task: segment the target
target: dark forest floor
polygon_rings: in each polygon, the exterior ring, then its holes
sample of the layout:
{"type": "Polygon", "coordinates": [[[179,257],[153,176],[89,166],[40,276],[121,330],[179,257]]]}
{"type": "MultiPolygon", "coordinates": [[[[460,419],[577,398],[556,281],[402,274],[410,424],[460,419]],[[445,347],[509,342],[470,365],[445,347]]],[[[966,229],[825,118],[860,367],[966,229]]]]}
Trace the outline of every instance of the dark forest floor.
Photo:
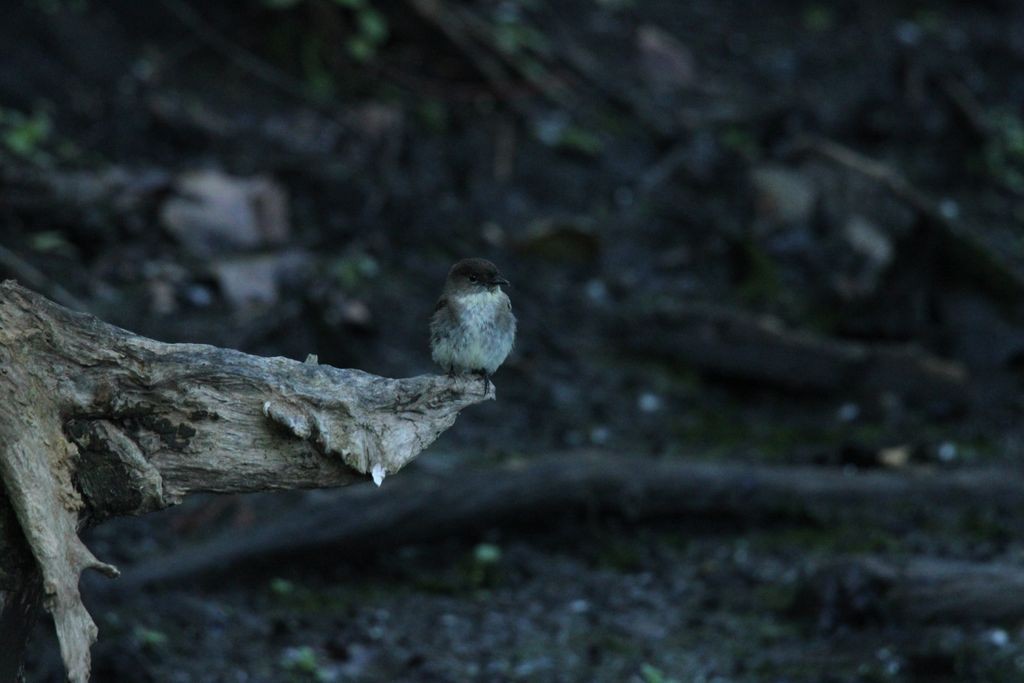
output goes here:
{"type": "MultiPolygon", "coordinates": [[[[892,469],[1016,466],[1024,452],[1021,387],[1024,358],[1024,10],[1011,2],[776,2],[765,8],[742,2],[529,1],[445,3],[442,18],[425,2],[250,1],[229,4],[24,0],[9,8],[0,41],[0,242],[15,258],[0,261],[0,276],[24,279],[26,263],[50,297],[61,288],[105,320],[158,339],[216,344],[397,376],[430,372],[426,323],[449,263],[470,253],[494,259],[508,277],[521,331],[516,352],[495,378],[499,401],[472,409],[422,457],[454,466],[589,448],[653,457],[892,469]],[[166,212],[197,169],[272,179],[286,193],[289,207],[279,238],[216,240],[166,212]],[[833,377],[815,353],[838,346],[911,348],[913,362],[955,368],[956,381],[910,380],[904,366],[858,365],[833,377]],[[728,327],[697,304],[786,326],[813,341],[770,354],[761,337],[707,342],[728,327]],[[891,192],[863,169],[821,153],[825,139],[875,160],[919,192],[891,192]],[[80,191],[115,168],[117,190],[80,191]]],[[[735,525],[715,519],[636,524],[601,514],[350,555],[339,547],[315,567],[286,562],[268,571],[89,600],[102,632],[93,657],[98,681],[480,680],[711,681],[1010,681],[1024,678],[1024,630],[1003,622],[908,624],[868,605],[817,606],[800,589],[819,564],[845,554],[1018,560],[1022,548],[998,514],[955,529],[735,525]]],[[[115,521],[90,532],[96,553],[125,570],[219,533],[241,534],[308,496],[346,496],[346,491],[194,502],[148,519],[115,521]]],[[[30,680],[56,680],[53,635],[41,628],[30,680]]]]}

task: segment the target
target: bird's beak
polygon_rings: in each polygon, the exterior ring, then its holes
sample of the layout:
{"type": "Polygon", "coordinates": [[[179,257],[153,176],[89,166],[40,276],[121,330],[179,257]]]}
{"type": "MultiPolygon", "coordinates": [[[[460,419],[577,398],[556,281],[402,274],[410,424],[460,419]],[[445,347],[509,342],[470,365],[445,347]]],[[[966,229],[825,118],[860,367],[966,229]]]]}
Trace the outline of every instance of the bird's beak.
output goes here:
{"type": "Polygon", "coordinates": [[[496,285],[494,286],[501,285],[508,286],[510,285],[509,281],[501,277],[497,277],[491,281],[491,285],[496,285]]]}

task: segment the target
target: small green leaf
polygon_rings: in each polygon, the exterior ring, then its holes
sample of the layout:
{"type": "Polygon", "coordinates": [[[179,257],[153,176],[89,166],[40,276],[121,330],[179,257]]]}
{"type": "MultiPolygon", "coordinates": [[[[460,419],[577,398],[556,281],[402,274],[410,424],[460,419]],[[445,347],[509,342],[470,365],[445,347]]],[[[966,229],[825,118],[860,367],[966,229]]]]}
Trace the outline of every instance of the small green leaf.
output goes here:
{"type": "Polygon", "coordinates": [[[829,30],[834,27],[835,21],[834,13],[832,8],[822,5],[810,5],[804,9],[803,16],[803,24],[805,29],[812,32],[823,32],[829,30]]]}
{"type": "Polygon", "coordinates": [[[444,132],[447,126],[448,120],[448,112],[443,103],[437,100],[422,100],[417,109],[417,114],[424,125],[430,130],[436,133],[444,132]]]}
{"type": "Polygon", "coordinates": [[[375,54],[375,46],[361,36],[354,36],[347,41],[347,47],[350,54],[356,61],[362,62],[366,62],[373,58],[375,54]]]}
{"type": "Polygon", "coordinates": [[[145,647],[154,648],[158,648],[166,645],[169,639],[166,634],[158,630],[150,629],[140,626],[136,626],[134,630],[134,636],[137,641],[145,647]]]}
{"type": "Polygon", "coordinates": [[[309,674],[316,674],[319,669],[316,653],[310,645],[287,649],[281,658],[281,666],[287,670],[309,674]]]}
{"type": "Polygon", "coordinates": [[[367,8],[358,12],[357,17],[357,21],[361,35],[372,45],[378,45],[387,39],[389,32],[388,24],[386,18],[379,12],[371,8],[367,8]]]}
{"type": "Polygon", "coordinates": [[[575,126],[567,126],[563,131],[561,137],[558,142],[559,147],[589,156],[597,156],[602,152],[604,146],[601,140],[594,134],[582,128],[575,126]]]}
{"type": "Polygon", "coordinates": [[[52,131],[52,125],[48,116],[41,112],[37,112],[30,117],[15,113],[10,114],[4,121],[9,125],[3,131],[3,143],[12,152],[20,156],[27,157],[36,153],[39,147],[49,139],[52,131]]]}
{"type": "Polygon", "coordinates": [[[645,683],[676,683],[675,679],[669,678],[658,668],[648,663],[644,663],[641,668],[641,674],[645,683]]]}
{"type": "Polygon", "coordinates": [[[36,251],[46,253],[72,249],[72,246],[59,231],[52,230],[48,231],[44,231],[33,234],[30,241],[31,248],[36,251]]]}
{"type": "Polygon", "coordinates": [[[493,565],[500,561],[502,554],[501,548],[495,544],[481,543],[476,546],[474,550],[474,561],[479,564],[484,565],[493,565]]]}

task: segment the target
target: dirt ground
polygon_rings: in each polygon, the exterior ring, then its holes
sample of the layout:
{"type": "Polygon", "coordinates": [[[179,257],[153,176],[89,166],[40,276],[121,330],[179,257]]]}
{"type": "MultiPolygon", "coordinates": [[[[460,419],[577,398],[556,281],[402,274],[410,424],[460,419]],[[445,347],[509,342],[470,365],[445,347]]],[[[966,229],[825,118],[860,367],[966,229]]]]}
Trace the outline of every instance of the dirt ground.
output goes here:
{"type": "MultiPolygon", "coordinates": [[[[248,0],[238,3],[23,0],[9,7],[0,34],[0,273],[135,332],[163,340],[207,343],[399,376],[432,372],[425,327],[448,266],[463,255],[491,257],[508,277],[519,329],[516,351],[495,377],[499,400],[469,409],[420,459],[449,471],[594,450],[636,458],[636,468],[671,459],[915,473],[1018,465],[1024,452],[1021,387],[1024,364],[1024,8],[1013,2],[636,2],[631,0],[505,1],[248,0]],[[234,192],[257,192],[260,212],[248,223],[215,201],[234,192]],[[232,217],[222,230],[203,218],[220,209],[232,217]]],[[[870,582],[821,583],[821,570],[849,555],[1020,563],[1019,521],[988,507],[933,525],[927,510],[868,525],[856,512],[830,522],[666,514],[654,519],[583,509],[524,516],[520,523],[347,548],[174,580],[125,592],[90,576],[82,590],[102,632],[93,654],[96,681],[589,681],[692,682],[1015,681],[1024,679],[1024,628],[1014,619],[913,619],[893,609],[870,582]]],[[[146,518],[114,520],[88,531],[87,544],[131,578],[133,567],[159,565],[208,540],[248,534],[315,501],[361,501],[362,492],[318,492],[203,499],[146,518]]],[[[61,680],[51,623],[35,637],[28,681],[61,680]]]]}

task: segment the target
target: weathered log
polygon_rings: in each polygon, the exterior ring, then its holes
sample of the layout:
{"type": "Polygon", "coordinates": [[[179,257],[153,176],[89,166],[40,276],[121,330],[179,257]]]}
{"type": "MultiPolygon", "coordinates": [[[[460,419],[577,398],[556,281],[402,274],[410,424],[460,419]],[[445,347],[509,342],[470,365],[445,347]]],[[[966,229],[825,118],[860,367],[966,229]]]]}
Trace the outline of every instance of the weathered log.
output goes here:
{"type": "MultiPolygon", "coordinates": [[[[73,682],[88,680],[89,648],[97,632],[78,595],[79,573],[90,567],[115,576],[118,570],[94,557],[76,535],[82,526],[116,515],[138,514],[170,506],[194,491],[236,492],[345,485],[371,476],[379,484],[384,476],[398,471],[454,422],[461,408],[493,396],[493,386],[483,393],[478,380],[427,376],[398,380],[281,358],[263,358],[203,345],[167,344],[130,334],[85,314],[73,313],[9,281],[0,284],[0,476],[6,496],[0,502],[0,591],[21,595],[32,576],[26,577],[24,545],[31,550],[31,571],[40,575],[45,608],[53,615],[68,676],[73,682]]],[[[7,604],[0,625],[7,624],[7,604]]]]}
{"type": "Polygon", "coordinates": [[[907,527],[926,519],[935,524],[957,525],[969,511],[997,510],[1009,515],[1024,513],[1024,475],[1013,470],[914,471],[850,471],[812,466],[766,466],[592,454],[567,454],[480,468],[426,472],[394,482],[395,494],[384,499],[353,488],[329,501],[312,501],[244,535],[227,534],[138,565],[105,592],[132,590],[156,583],[209,577],[286,562],[315,563],[316,558],[335,557],[338,547],[350,555],[380,546],[429,541],[506,525],[545,524],[574,515],[611,514],[637,521],[662,518],[731,521],[741,525],[791,522],[821,524],[854,520],[907,527]]]}

